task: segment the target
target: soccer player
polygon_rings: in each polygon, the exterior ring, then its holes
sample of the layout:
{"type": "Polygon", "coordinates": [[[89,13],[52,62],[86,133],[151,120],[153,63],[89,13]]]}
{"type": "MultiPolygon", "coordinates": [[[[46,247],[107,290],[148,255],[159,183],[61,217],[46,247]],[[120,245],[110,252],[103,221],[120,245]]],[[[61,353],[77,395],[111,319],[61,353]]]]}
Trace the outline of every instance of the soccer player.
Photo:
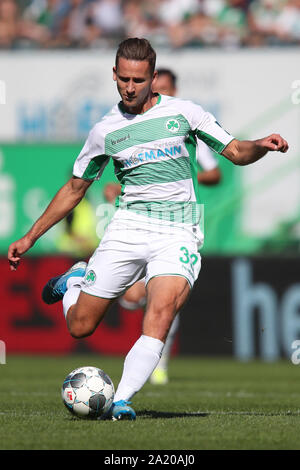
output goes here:
{"type": "Polygon", "coordinates": [[[202,139],[216,151],[237,165],[246,165],[257,161],[269,151],[287,152],[288,143],[278,134],[252,141],[239,141],[229,134],[217,123],[213,116],[194,103],[153,93],[152,86],[157,75],[155,71],[155,52],[146,39],[130,38],[119,44],[113,74],[121,100],[91,131],[83,148],[74,164],[73,175],[57,193],[41,216],[24,236],[11,244],[8,250],[8,259],[12,270],[16,269],[22,257],[47,230],[67,215],[80,201],[93,181],[99,178],[110,158],[114,161],[117,176],[122,185],[119,206],[98,247],[87,265],[82,262],[76,264],[65,273],[49,280],[42,292],[43,300],[49,304],[62,300],[64,313],[70,334],[75,338],[82,338],[92,334],[99,324],[113,301],[138,280],[146,276],[147,305],[144,317],[142,334],[126,356],[122,374],[110,413],[111,419],[135,419],[136,415],[129,401],[142,387],[158,364],[167,335],[174,318],[187,299],[200,270],[200,257],[198,249],[202,241],[202,235],[198,223],[197,214],[195,158],[195,135],[202,139]]]}
{"type": "MultiPolygon", "coordinates": [[[[197,179],[199,184],[212,186],[218,184],[221,178],[221,173],[218,167],[218,163],[212,152],[204,142],[196,137],[196,159],[202,170],[197,172],[197,179]]],[[[179,315],[176,316],[170,328],[165,344],[160,361],[150,377],[150,382],[155,385],[165,385],[168,381],[168,365],[172,347],[179,327],[179,315]]],[[[167,68],[159,68],[157,71],[157,77],[153,86],[153,91],[165,95],[175,97],[177,93],[177,77],[173,71],[167,68]]],[[[120,304],[125,308],[129,310],[135,310],[144,306],[146,297],[145,284],[143,279],[134,284],[119,300],[120,304]]]]}

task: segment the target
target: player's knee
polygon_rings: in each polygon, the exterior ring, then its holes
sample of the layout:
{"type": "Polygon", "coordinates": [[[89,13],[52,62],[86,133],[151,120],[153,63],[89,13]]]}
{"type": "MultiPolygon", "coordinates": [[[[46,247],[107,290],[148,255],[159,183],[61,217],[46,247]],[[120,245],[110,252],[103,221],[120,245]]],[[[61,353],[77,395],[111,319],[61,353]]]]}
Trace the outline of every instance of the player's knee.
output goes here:
{"type": "Polygon", "coordinates": [[[95,327],[90,321],[86,320],[82,320],[78,321],[79,320],[73,320],[73,321],[69,323],[69,331],[72,337],[76,339],[80,339],[89,336],[94,332],[95,328],[95,327]]]}
{"type": "Polygon", "coordinates": [[[139,300],[140,300],[138,295],[134,292],[131,292],[130,288],[123,296],[123,297],[126,302],[130,302],[133,303],[138,304],[139,300]]]}

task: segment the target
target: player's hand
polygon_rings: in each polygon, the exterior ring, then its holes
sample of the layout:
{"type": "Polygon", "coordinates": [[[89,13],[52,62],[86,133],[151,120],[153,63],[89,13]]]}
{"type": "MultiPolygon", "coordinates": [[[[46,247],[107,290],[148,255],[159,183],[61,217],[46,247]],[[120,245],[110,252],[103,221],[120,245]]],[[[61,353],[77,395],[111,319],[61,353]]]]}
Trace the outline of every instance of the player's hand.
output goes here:
{"type": "Polygon", "coordinates": [[[14,272],[17,268],[20,262],[21,258],[22,255],[32,247],[33,243],[27,236],[24,236],[24,237],[10,245],[8,251],[8,259],[10,266],[10,270],[14,272]]]}
{"type": "Polygon", "coordinates": [[[256,141],[258,145],[263,147],[264,148],[269,151],[276,151],[284,153],[286,153],[289,147],[287,141],[284,139],[278,134],[271,134],[271,135],[262,139],[260,139],[256,141]]]}

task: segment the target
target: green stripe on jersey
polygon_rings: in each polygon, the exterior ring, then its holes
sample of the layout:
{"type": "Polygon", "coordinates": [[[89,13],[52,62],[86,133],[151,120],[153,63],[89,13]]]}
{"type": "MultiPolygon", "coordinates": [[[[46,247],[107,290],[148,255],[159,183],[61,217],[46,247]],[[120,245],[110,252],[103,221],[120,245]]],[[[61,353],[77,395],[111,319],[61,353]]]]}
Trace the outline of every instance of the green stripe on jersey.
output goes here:
{"type": "Polygon", "coordinates": [[[214,149],[216,152],[220,154],[223,151],[227,144],[225,144],[221,142],[212,136],[198,129],[195,130],[197,131],[195,131],[198,138],[200,139],[210,147],[214,149]]]}
{"type": "Polygon", "coordinates": [[[183,115],[180,114],[175,116],[168,116],[149,119],[145,121],[133,124],[127,126],[107,134],[105,138],[105,153],[109,155],[114,155],[133,146],[144,144],[150,142],[173,137],[186,135],[191,129],[189,124],[183,115]]]}
{"type": "Polygon", "coordinates": [[[104,154],[95,157],[89,161],[89,163],[82,176],[82,178],[87,180],[91,180],[95,179],[98,175],[105,167],[110,157],[104,154]]]}
{"type": "Polygon", "coordinates": [[[120,196],[118,203],[118,208],[123,209],[130,210],[140,215],[147,216],[152,219],[156,219],[173,223],[177,223],[195,225],[195,224],[199,225],[203,211],[203,205],[193,201],[184,202],[174,201],[135,201],[125,202],[120,196]]]}
{"type": "Polygon", "coordinates": [[[197,177],[198,172],[196,156],[196,148],[197,144],[196,142],[195,133],[190,133],[188,137],[185,142],[186,148],[189,154],[189,161],[193,184],[195,196],[198,203],[200,203],[201,199],[200,198],[200,194],[199,185],[197,177]]]}
{"type": "Polygon", "coordinates": [[[180,158],[166,160],[160,162],[143,164],[131,169],[120,169],[116,171],[116,175],[122,185],[131,185],[140,186],[152,184],[168,183],[192,178],[191,168],[190,164],[189,157],[178,157],[180,158]]]}

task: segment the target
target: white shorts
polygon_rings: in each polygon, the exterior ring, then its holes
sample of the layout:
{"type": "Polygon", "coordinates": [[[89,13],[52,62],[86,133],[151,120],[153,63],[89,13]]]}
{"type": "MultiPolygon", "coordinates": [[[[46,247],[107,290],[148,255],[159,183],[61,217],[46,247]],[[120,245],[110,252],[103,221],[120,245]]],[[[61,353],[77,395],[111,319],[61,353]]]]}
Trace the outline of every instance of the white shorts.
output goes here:
{"type": "Polygon", "coordinates": [[[91,258],[88,264],[85,277],[82,283],[82,291],[91,295],[109,299],[121,296],[131,286],[144,277],[146,285],[154,276],[179,276],[184,277],[192,288],[200,272],[201,260],[196,239],[183,230],[172,232],[172,236],[167,236],[166,233],[159,233],[137,227],[125,227],[118,221],[112,220],[99,246],[91,258]]]}

